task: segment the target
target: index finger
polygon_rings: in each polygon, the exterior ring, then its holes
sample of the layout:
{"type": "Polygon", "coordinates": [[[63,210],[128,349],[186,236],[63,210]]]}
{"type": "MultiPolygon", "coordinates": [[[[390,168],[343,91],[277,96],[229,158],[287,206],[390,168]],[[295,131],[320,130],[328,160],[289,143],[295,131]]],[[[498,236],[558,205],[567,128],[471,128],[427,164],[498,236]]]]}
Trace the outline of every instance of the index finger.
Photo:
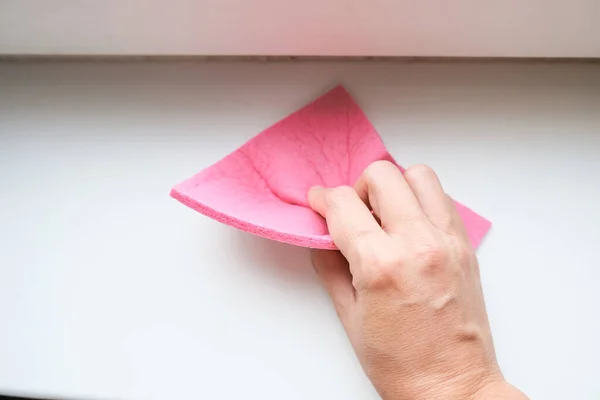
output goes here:
{"type": "Polygon", "coordinates": [[[363,172],[355,185],[355,189],[361,199],[369,203],[376,215],[380,218],[382,229],[390,235],[402,233],[410,234],[416,225],[422,222],[426,218],[415,194],[399,168],[389,161],[376,161],[368,166],[363,172]]]}
{"type": "Polygon", "coordinates": [[[309,192],[308,199],[311,208],[320,214],[326,219],[330,234],[335,244],[349,262],[351,266],[359,261],[364,251],[387,236],[375,219],[368,208],[352,187],[343,186],[329,189],[321,188],[314,188],[309,192]]]}

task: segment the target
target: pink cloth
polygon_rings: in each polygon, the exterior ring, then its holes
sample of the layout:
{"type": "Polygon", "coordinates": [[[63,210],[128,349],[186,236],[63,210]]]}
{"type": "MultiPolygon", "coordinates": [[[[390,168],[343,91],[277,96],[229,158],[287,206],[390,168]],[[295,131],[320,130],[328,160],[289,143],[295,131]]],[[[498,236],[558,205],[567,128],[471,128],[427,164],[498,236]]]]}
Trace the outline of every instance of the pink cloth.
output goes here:
{"type": "MultiPolygon", "coordinates": [[[[386,149],[380,137],[362,111],[341,85],[267,129],[221,160],[174,187],[171,192],[171,196],[195,210],[220,222],[259,236],[278,241],[311,248],[335,249],[324,219],[310,209],[307,203],[307,191],[314,185],[329,187],[354,184],[364,169],[371,163],[377,160],[395,161],[386,149]]],[[[473,246],[477,247],[491,226],[490,222],[461,204],[455,203],[465,224],[473,246]]]]}

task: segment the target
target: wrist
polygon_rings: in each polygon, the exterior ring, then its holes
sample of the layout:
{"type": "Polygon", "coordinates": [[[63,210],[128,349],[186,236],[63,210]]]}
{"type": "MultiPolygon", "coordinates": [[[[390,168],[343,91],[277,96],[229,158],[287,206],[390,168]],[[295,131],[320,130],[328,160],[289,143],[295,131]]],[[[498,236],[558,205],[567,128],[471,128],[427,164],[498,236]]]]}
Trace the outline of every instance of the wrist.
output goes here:
{"type": "Polygon", "coordinates": [[[430,377],[423,379],[413,379],[411,387],[395,387],[393,392],[380,391],[381,399],[388,400],[406,399],[417,400],[530,400],[527,396],[504,380],[501,373],[482,374],[484,375],[475,374],[469,377],[463,375],[458,379],[441,379],[437,380],[430,377]]]}
{"type": "Polygon", "coordinates": [[[519,390],[505,381],[503,380],[489,383],[476,392],[472,398],[472,400],[530,400],[527,396],[519,390]]]}

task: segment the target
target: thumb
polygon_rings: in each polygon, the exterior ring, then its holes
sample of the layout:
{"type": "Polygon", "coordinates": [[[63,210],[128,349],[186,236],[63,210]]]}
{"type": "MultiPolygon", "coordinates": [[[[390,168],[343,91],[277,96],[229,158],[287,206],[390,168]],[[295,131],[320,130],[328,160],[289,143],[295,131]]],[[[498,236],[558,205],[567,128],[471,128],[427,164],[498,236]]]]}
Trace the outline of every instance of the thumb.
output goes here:
{"type": "Polygon", "coordinates": [[[313,265],[319,278],[332,299],[336,311],[344,326],[349,327],[348,323],[356,301],[354,288],[352,284],[352,278],[347,261],[339,251],[313,249],[311,252],[311,257],[313,265]]]}

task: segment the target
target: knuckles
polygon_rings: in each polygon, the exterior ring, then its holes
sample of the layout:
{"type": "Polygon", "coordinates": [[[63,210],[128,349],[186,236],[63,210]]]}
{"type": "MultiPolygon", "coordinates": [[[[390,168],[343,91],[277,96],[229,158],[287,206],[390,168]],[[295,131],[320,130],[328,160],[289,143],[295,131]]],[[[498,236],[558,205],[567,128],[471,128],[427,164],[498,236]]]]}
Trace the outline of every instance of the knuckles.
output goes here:
{"type": "Polygon", "coordinates": [[[405,179],[411,181],[424,180],[437,179],[437,176],[433,169],[427,165],[415,165],[408,168],[404,173],[405,179]]]}
{"type": "Polygon", "coordinates": [[[398,277],[402,272],[402,266],[406,264],[406,259],[399,251],[389,251],[375,255],[371,253],[364,258],[363,264],[368,272],[365,277],[365,281],[364,282],[367,287],[373,289],[384,289],[394,285],[398,277]]]}
{"type": "Polygon", "coordinates": [[[340,186],[331,189],[328,191],[325,199],[328,206],[335,206],[345,201],[349,198],[356,196],[356,194],[353,188],[349,186],[340,186]]]}
{"type": "Polygon", "coordinates": [[[473,257],[473,250],[465,243],[461,242],[455,246],[453,250],[455,259],[457,264],[461,266],[465,267],[471,264],[473,257]]]}
{"type": "Polygon", "coordinates": [[[377,177],[389,171],[397,171],[398,167],[389,161],[385,160],[379,160],[370,164],[363,172],[363,178],[368,182],[372,182],[377,179],[377,177]]]}
{"type": "Polygon", "coordinates": [[[400,245],[398,249],[389,250],[385,245],[383,251],[373,248],[361,252],[361,262],[366,272],[363,276],[362,283],[364,287],[374,290],[397,288],[401,290],[407,290],[410,288],[402,288],[402,282],[406,281],[406,276],[411,274],[421,276],[425,279],[440,279],[444,282],[449,282],[459,278],[461,270],[469,267],[473,256],[472,251],[465,243],[452,243],[442,239],[432,237],[422,236],[417,242],[405,247],[400,245]]]}
{"type": "Polygon", "coordinates": [[[414,257],[417,262],[431,269],[440,269],[448,264],[449,254],[445,246],[438,242],[434,241],[428,241],[420,244],[416,247],[414,257]]]}

